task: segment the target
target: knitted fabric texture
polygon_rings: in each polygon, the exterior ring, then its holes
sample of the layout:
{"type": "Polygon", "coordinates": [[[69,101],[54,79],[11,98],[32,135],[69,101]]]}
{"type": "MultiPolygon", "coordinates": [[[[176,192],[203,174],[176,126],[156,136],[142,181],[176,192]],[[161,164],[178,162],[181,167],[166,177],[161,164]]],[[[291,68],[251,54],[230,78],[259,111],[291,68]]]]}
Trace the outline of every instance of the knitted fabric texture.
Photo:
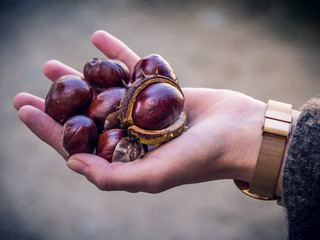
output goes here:
{"type": "Polygon", "coordinates": [[[289,239],[320,239],[320,99],[314,98],[309,101],[304,105],[291,141],[285,166],[283,176],[283,197],[287,213],[289,239]]]}

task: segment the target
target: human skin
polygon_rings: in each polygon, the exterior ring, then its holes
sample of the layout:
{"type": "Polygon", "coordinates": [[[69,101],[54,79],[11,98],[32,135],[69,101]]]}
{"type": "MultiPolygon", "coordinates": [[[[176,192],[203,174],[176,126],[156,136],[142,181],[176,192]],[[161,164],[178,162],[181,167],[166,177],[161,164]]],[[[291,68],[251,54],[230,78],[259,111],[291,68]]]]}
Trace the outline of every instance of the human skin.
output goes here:
{"type": "MultiPolygon", "coordinates": [[[[185,98],[185,110],[187,114],[187,131],[178,137],[156,149],[151,151],[143,158],[132,162],[124,163],[118,162],[110,163],[96,155],[80,153],[67,158],[61,146],[60,134],[62,126],[44,113],[44,100],[28,93],[19,93],[14,100],[14,106],[18,111],[18,115],[22,122],[37,136],[56,150],[67,162],[67,166],[74,171],[83,175],[100,189],[108,191],[119,190],[131,192],[141,192],[158,193],[180,185],[203,182],[220,179],[236,179],[250,183],[252,178],[262,140],[262,129],[266,104],[241,93],[233,91],[202,88],[182,88],[185,98]]],[[[99,30],[92,35],[92,42],[103,54],[112,59],[118,59],[126,64],[131,72],[140,58],[122,42],[105,31],[99,30]]],[[[62,75],[71,74],[82,76],[81,73],[56,60],[50,60],[44,66],[43,73],[53,82],[62,75]]]]}

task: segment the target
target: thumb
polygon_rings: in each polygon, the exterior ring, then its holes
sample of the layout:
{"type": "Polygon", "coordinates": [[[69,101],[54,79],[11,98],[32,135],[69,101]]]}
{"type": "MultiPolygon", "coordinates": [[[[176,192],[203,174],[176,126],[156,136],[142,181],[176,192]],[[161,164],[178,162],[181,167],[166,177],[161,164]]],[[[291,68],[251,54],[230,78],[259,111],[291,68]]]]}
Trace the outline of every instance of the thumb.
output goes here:
{"type": "Polygon", "coordinates": [[[75,154],[70,157],[67,162],[67,166],[72,170],[84,176],[92,183],[97,186],[99,190],[107,191],[122,190],[130,192],[138,192],[140,191],[152,193],[157,193],[164,190],[159,180],[160,176],[155,169],[150,169],[150,159],[139,159],[132,162],[114,162],[110,163],[106,160],[98,156],[92,154],[78,153],[80,154],[75,154]]]}
{"type": "Polygon", "coordinates": [[[76,172],[84,176],[101,190],[109,190],[107,186],[107,180],[105,179],[105,175],[110,164],[108,161],[102,158],[95,155],[82,153],[78,153],[80,154],[75,154],[70,157],[66,163],[67,167],[76,172]]]}

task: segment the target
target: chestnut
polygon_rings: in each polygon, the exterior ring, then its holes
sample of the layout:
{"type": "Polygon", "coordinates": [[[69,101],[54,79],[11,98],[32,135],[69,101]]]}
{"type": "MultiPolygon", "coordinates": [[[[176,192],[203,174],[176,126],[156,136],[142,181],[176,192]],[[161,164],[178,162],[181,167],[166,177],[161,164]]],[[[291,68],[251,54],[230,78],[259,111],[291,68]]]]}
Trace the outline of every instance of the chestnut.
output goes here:
{"type": "Polygon", "coordinates": [[[128,84],[130,77],[130,75],[128,67],[125,64],[118,60],[104,59],[95,58],[85,64],[83,69],[84,79],[96,90],[101,91],[107,88],[112,87],[123,87],[123,81],[128,84]]]}
{"type": "Polygon", "coordinates": [[[132,114],[133,120],[136,125],[144,129],[153,130],[159,130],[164,128],[170,125],[179,115],[182,111],[184,106],[184,98],[182,93],[178,89],[171,85],[167,83],[153,83],[144,89],[137,97],[134,105],[132,114]]]}
{"type": "Polygon", "coordinates": [[[61,77],[57,81],[53,82],[46,97],[45,102],[45,112],[55,120],[61,124],[63,124],[71,117],[80,114],[84,114],[85,110],[89,105],[92,99],[92,89],[89,84],[79,77],[71,75],[66,75],[61,77]]]}
{"type": "Polygon", "coordinates": [[[170,78],[171,79],[175,82],[177,83],[177,78],[172,68],[168,62],[158,54],[152,54],[140,59],[135,66],[133,72],[132,78],[132,82],[134,82],[140,79],[145,75],[159,75],[170,78]]]}
{"type": "Polygon", "coordinates": [[[123,128],[119,118],[119,111],[120,110],[116,111],[106,116],[104,124],[104,131],[111,129],[118,128],[123,128]]]}
{"type": "Polygon", "coordinates": [[[96,147],[98,136],[98,132],[95,124],[93,120],[83,115],[77,115],[70,118],[63,126],[61,133],[61,140],[63,148],[67,154],[68,157],[76,153],[92,153],[96,147]]]}
{"type": "Polygon", "coordinates": [[[106,131],[99,135],[96,151],[96,154],[110,162],[112,162],[112,159],[114,151],[116,147],[116,146],[121,139],[126,136],[126,130],[124,129],[112,129],[106,131]]]}
{"type": "Polygon", "coordinates": [[[119,105],[122,98],[125,92],[125,89],[120,87],[111,87],[113,88],[108,88],[103,91],[97,95],[95,99],[92,101],[87,110],[87,114],[86,115],[92,119],[93,119],[97,126],[99,132],[102,132],[104,128],[105,120],[108,115],[118,110],[119,105]]]}
{"type": "Polygon", "coordinates": [[[182,91],[178,84],[166,77],[158,75],[145,75],[139,80],[127,86],[125,94],[120,103],[119,112],[119,118],[123,127],[127,128],[128,135],[137,139],[140,143],[148,145],[160,145],[182,134],[186,129],[186,112],[182,111],[184,106],[184,96],[182,91]]]}
{"type": "Polygon", "coordinates": [[[133,139],[134,138],[127,137],[123,137],[118,143],[115,148],[113,153],[112,162],[126,162],[133,161],[139,158],[141,158],[147,153],[148,149],[148,147],[133,139]]]}

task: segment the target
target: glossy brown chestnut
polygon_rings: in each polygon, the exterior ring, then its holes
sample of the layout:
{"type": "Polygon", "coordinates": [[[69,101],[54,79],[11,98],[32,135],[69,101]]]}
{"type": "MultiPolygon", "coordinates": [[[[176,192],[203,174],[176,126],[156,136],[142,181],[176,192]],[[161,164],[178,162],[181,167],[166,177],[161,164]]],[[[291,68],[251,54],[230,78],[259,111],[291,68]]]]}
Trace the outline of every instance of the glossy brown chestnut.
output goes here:
{"type": "Polygon", "coordinates": [[[130,77],[129,70],[125,64],[118,60],[111,60],[94,58],[94,59],[86,63],[83,70],[84,77],[87,82],[96,90],[101,91],[104,89],[112,87],[123,87],[122,81],[128,84],[130,77]]]}
{"type": "Polygon", "coordinates": [[[106,131],[99,135],[96,152],[97,155],[105,159],[110,162],[112,162],[113,154],[116,147],[118,143],[122,138],[126,136],[126,130],[124,129],[113,129],[106,131]]]}
{"type": "Polygon", "coordinates": [[[106,89],[99,94],[97,96],[88,107],[86,115],[92,119],[93,119],[97,126],[99,132],[102,132],[104,127],[105,120],[108,115],[118,110],[119,105],[125,91],[125,89],[120,87],[114,87],[106,89]]]}
{"type": "Polygon", "coordinates": [[[87,82],[77,76],[70,75],[66,75],[53,82],[50,88],[45,100],[45,112],[55,120],[61,124],[63,124],[71,117],[79,114],[83,114],[86,109],[89,105],[92,99],[92,89],[87,82]]]}
{"type": "Polygon", "coordinates": [[[158,75],[146,75],[139,80],[127,86],[125,94],[121,101],[119,108],[119,117],[122,126],[127,128],[127,134],[131,137],[133,137],[142,144],[159,146],[181,135],[186,129],[186,111],[179,112],[183,109],[184,101],[183,92],[177,83],[166,77],[158,75]],[[166,104],[166,99],[171,99],[170,104],[166,104]],[[145,119],[148,120],[149,116],[153,116],[146,123],[145,119]],[[137,122],[142,126],[142,127],[137,126],[137,122]],[[170,123],[167,127],[161,127],[167,125],[165,124],[170,123]],[[160,122],[154,121],[156,118],[160,122]],[[140,108],[138,105],[145,106],[140,108]],[[153,99],[154,96],[157,99],[153,99]],[[142,123],[139,123],[140,119],[142,123]]]}
{"type": "Polygon", "coordinates": [[[145,88],[137,97],[133,109],[132,117],[136,125],[144,129],[153,130],[159,130],[165,128],[175,121],[182,111],[184,106],[184,97],[178,89],[171,85],[167,83],[154,83],[145,88]]]}
{"type": "Polygon", "coordinates": [[[156,74],[167,77],[171,79],[175,82],[177,83],[177,78],[172,68],[168,62],[158,54],[152,54],[140,59],[136,65],[135,65],[132,77],[132,82],[134,82],[140,79],[145,75],[156,75],[156,74]]]}
{"type": "Polygon", "coordinates": [[[92,153],[96,147],[98,136],[98,132],[95,124],[93,120],[83,115],[77,115],[70,118],[63,126],[61,133],[61,137],[62,145],[68,157],[76,153],[92,153]]]}

